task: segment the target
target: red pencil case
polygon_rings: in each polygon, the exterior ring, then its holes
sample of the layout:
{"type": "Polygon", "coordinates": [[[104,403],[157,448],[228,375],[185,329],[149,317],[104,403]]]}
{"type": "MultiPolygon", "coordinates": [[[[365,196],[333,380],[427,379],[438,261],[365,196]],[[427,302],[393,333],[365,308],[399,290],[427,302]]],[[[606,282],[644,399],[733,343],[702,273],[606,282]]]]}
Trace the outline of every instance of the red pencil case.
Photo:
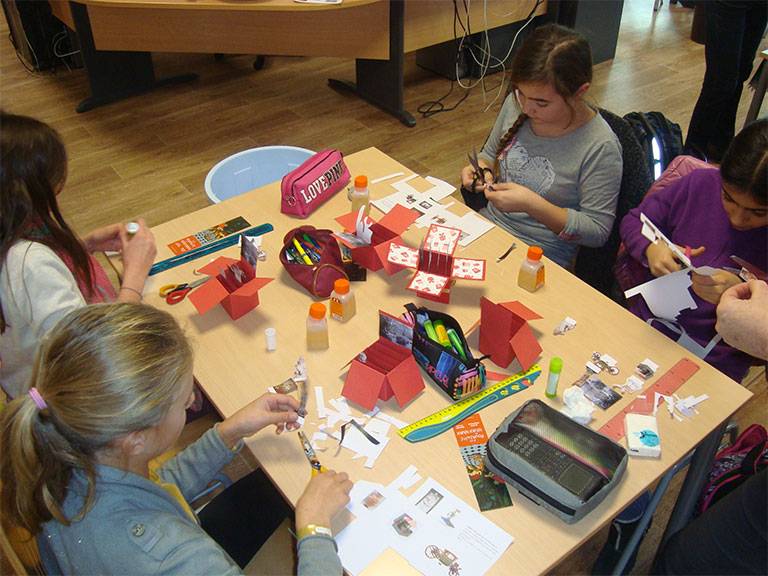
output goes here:
{"type": "Polygon", "coordinates": [[[337,150],[323,150],[310,158],[297,168],[284,176],[281,182],[281,212],[305,218],[320,205],[344,187],[351,178],[350,173],[343,160],[342,154],[337,150]]]}

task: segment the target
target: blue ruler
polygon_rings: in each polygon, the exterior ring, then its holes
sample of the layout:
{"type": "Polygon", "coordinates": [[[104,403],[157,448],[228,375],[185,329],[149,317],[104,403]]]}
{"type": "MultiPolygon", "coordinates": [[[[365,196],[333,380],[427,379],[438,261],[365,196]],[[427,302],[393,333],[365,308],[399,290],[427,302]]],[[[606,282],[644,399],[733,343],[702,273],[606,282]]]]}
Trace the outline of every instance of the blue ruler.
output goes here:
{"type": "Polygon", "coordinates": [[[450,429],[456,424],[467,417],[494,403],[529,387],[541,373],[541,367],[534,364],[529,370],[512,375],[504,380],[431,415],[398,430],[398,435],[411,442],[417,442],[434,437],[450,429]]]}
{"type": "MultiPolygon", "coordinates": [[[[184,263],[201,257],[238,243],[240,233],[230,236],[187,252],[156,263],[151,268],[149,274],[150,276],[169,269],[184,263]]],[[[251,237],[262,235],[273,230],[273,226],[268,223],[245,230],[241,234],[251,237]]]]}

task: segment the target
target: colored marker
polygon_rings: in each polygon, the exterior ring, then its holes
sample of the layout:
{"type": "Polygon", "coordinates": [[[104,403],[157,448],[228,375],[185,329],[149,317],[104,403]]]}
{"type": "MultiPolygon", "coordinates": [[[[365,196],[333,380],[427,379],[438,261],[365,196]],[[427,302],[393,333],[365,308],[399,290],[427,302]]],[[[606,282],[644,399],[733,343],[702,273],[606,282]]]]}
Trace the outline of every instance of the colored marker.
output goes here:
{"type": "Polygon", "coordinates": [[[447,328],[447,335],[451,343],[456,351],[465,362],[467,361],[467,357],[460,340],[459,336],[453,328],[447,328]]]}
{"type": "Polygon", "coordinates": [[[323,249],[319,243],[314,239],[310,237],[306,234],[302,234],[303,238],[308,244],[312,245],[317,249],[318,253],[321,253],[323,249]]]}
{"type": "Polygon", "coordinates": [[[309,265],[311,265],[314,263],[312,261],[306,253],[300,242],[294,237],[293,242],[304,262],[309,265]]]}
{"type": "Polygon", "coordinates": [[[439,340],[436,332],[432,322],[428,319],[423,322],[423,325],[429,339],[439,343],[439,340]]]}
{"type": "Polygon", "coordinates": [[[435,331],[437,336],[438,342],[444,347],[451,348],[451,343],[446,330],[444,326],[442,321],[438,320],[432,322],[435,331]]]}

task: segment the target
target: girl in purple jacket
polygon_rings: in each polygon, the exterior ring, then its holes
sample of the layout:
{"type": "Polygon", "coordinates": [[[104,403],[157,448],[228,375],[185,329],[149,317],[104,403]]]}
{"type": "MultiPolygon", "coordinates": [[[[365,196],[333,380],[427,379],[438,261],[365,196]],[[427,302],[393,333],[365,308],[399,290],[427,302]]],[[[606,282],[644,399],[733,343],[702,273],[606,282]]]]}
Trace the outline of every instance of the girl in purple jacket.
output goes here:
{"type": "MultiPolygon", "coordinates": [[[[671,242],[679,246],[683,253],[688,249],[693,266],[710,266],[718,269],[714,275],[706,276],[691,272],[693,298],[697,308],[682,310],[675,321],[656,322],[642,297],[636,297],[630,303],[633,312],[676,340],[686,335],[702,350],[715,338],[716,308],[722,294],[730,287],[742,281],[738,275],[728,269],[739,268],[730,257],[735,254],[764,271],[768,269],[768,119],[761,119],[744,128],[735,138],[724,156],[720,170],[697,169],[656,193],[648,196],[622,220],[621,236],[628,253],[647,270],[644,281],[680,270],[681,264],[663,242],[651,243],[641,232],[640,213],[645,214],[671,242]]],[[[743,379],[753,358],[718,340],[703,358],[737,382],[743,379]]]]}

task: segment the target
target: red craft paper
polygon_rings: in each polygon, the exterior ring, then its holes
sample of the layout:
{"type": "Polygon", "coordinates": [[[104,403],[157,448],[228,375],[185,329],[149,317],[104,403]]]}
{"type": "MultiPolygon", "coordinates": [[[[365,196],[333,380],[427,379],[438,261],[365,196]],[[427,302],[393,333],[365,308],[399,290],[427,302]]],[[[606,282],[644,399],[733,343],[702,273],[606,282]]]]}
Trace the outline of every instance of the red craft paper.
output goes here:
{"type": "Polygon", "coordinates": [[[535,362],[542,350],[530,326],[526,323],[523,323],[511,338],[509,344],[514,356],[520,364],[523,371],[527,371],[535,362]]]}
{"type": "Polygon", "coordinates": [[[490,355],[492,362],[504,368],[508,367],[516,357],[524,371],[531,367],[542,350],[532,330],[526,320],[542,317],[518,302],[512,302],[496,304],[484,297],[481,300],[481,321],[479,339],[479,349],[481,353],[490,355]]]}

